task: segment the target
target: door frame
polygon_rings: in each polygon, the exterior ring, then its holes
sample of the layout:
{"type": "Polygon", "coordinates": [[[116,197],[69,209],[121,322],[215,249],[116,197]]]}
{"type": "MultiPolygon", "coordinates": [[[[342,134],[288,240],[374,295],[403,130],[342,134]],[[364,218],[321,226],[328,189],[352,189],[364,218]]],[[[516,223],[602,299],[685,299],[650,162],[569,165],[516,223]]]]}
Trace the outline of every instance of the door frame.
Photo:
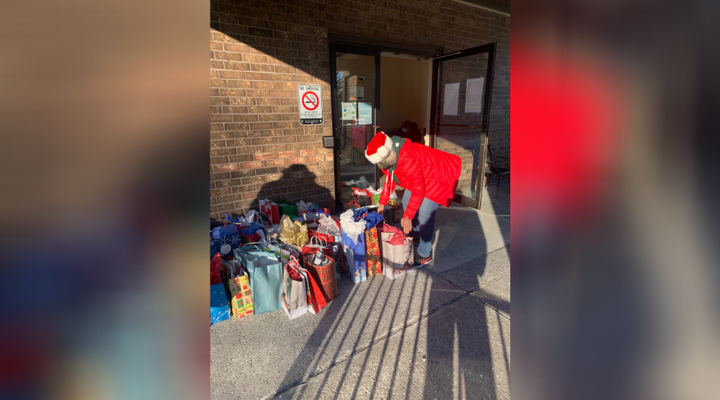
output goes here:
{"type": "Polygon", "coordinates": [[[335,43],[330,42],[330,60],[331,72],[330,70],[332,127],[334,140],[333,153],[334,158],[335,190],[336,210],[340,210],[344,208],[342,203],[341,188],[340,159],[340,145],[341,141],[340,134],[342,125],[340,118],[341,114],[337,107],[338,102],[337,95],[337,84],[336,53],[340,52],[371,56],[375,57],[374,74],[374,94],[373,105],[372,126],[376,126],[376,111],[380,106],[380,51],[374,48],[352,45],[335,43]]]}
{"type": "Polygon", "coordinates": [[[415,55],[430,58],[440,55],[443,51],[443,47],[411,43],[405,43],[332,32],[328,36],[329,41],[331,100],[332,127],[335,145],[333,147],[334,162],[336,211],[344,208],[341,198],[341,189],[339,148],[340,118],[340,112],[336,109],[337,99],[336,59],[335,54],[340,51],[363,55],[375,55],[375,100],[373,116],[373,127],[377,126],[376,111],[380,109],[381,63],[381,53],[386,51],[415,55]]]}
{"type": "MultiPolygon", "coordinates": [[[[497,43],[494,42],[479,46],[441,55],[433,58],[432,75],[431,109],[430,120],[430,147],[436,148],[436,138],[439,128],[443,126],[463,126],[461,125],[450,125],[438,124],[438,96],[440,92],[440,83],[439,79],[441,62],[446,61],[487,52],[488,56],[485,91],[484,98],[482,124],[477,126],[480,130],[480,155],[478,158],[478,177],[476,183],[476,200],[471,200],[461,195],[455,194],[453,200],[458,203],[466,205],[479,210],[482,202],[482,184],[484,176],[484,167],[487,157],[487,149],[489,125],[489,117],[491,105],[493,85],[493,78],[497,43]]],[[[466,127],[476,127],[468,125],[466,127]]]]}

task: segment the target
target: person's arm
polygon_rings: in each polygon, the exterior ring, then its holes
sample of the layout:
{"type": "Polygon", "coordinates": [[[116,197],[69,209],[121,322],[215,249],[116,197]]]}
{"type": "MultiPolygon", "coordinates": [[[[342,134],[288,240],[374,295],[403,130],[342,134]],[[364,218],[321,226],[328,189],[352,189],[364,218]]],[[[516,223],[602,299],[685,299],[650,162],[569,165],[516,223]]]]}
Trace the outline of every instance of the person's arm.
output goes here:
{"type": "Polygon", "coordinates": [[[408,177],[408,181],[405,188],[411,191],[412,195],[408,202],[407,207],[402,217],[412,221],[422,202],[426,191],[424,177],[420,160],[408,160],[406,167],[406,173],[402,175],[408,177]]]}

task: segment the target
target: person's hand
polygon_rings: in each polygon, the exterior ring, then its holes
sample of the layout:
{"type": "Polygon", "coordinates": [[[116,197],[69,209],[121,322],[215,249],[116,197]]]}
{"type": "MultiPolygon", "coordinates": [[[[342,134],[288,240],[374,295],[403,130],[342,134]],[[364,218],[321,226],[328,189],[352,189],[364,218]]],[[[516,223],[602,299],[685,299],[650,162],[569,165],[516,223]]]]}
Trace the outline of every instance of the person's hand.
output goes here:
{"type": "Polygon", "coordinates": [[[376,212],[381,213],[384,211],[385,206],[383,205],[379,205],[378,210],[378,211],[376,212]]]}
{"type": "Polygon", "coordinates": [[[411,220],[404,217],[401,220],[401,225],[405,234],[409,234],[412,229],[412,222],[411,220]]]}

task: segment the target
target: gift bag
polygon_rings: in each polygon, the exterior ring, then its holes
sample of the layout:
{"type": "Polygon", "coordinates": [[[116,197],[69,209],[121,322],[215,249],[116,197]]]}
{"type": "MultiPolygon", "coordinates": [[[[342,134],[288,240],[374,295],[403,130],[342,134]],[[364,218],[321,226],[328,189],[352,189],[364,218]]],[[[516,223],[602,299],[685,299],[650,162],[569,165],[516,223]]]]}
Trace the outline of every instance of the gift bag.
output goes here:
{"type": "Polygon", "coordinates": [[[219,239],[214,239],[210,241],[210,254],[211,260],[217,252],[218,253],[219,253],[223,244],[223,240],[219,239]]]}
{"type": "Polygon", "coordinates": [[[222,283],[211,285],[210,290],[210,298],[211,302],[210,307],[211,325],[228,319],[230,313],[228,305],[228,301],[224,285],[222,283]]]}
{"type": "Polygon", "coordinates": [[[280,223],[280,218],[279,209],[277,204],[267,199],[259,201],[260,208],[260,212],[267,216],[268,224],[273,225],[280,223]]]}
{"type": "Polygon", "coordinates": [[[287,215],[290,219],[299,217],[297,206],[287,201],[282,200],[277,203],[279,211],[279,216],[282,218],[283,215],[287,215]]]}
{"type": "Polygon", "coordinates": [[[302,255],[304,256],[309,254],[312,255],[317,251],[321,251],[327,256],[332,258],[333,254],[332,247],[328,244],[326,240],[322,238],[317,235],[312,235],[310,239],[307,244],[302,247],[302,255]]]}
{"type": "Polygon", "coordinates": [[[213,257],[211,261],[211,279],[210,281],[211,285],[222,284],[225,273],[225,269],[226,269],[224,260],[222,258],[220,253],[218,251],[213,257]]]}
{"type": "Polygon", "coordinates": [[[337,279],[334,260],[326,255],[322,251],[318,251],[313,254],[307,254],[303,256],[304,268],[308,270],[317,283],[320,285],[323,296],[329,302],[337,297],[337,279]]]}
{"type": "Polygon", "coordinates": [[[390,279],[393,280],[406,274],[413,269],[414,250],[411,238],[406,236],[396,229],[397,233],[393,233],[385,224],[385,229],[380,234],[382,246],[383,270],[383,274],[390,279]]]}
{"type": "Polygon", "coordinates": [[[355,240],[348,236],[346,232],[342,232],[342,245],[346,263],[345,264],[347,274],[349,275],[353,282],[357,284],[366,280],[365,245],[364,234],[360,233],[355,240]]]}
{"type": "Polygon", "coordinates": [[[296,205],[298,212],[298,217],[303,217],[307,214],[309,213],[309,209],[307,205],[304,201],[300,200],[296,205]]]}
{"type": "Polygon", "coordinates": [[[220,239],[226,236],[238,233],[238,230],[235,224],[231,224],[218,227],[211,230],[211,237],[214,239],[220,239]]]}
{"type": "Polygon", "coordinates": [[[254,313],[257,314],[279,310],[281,306],[282,283],[283,277],[283,267],[278,257],[274,254],[262,250],[255,244],[249,244],[235,250],[235,258],[240,259],[243,266],[249,275],[251,289],[253,297],[254,313]]]}
{"type": "Polygon", "coordinates": [[[378,227],[375,226],[365,231],[366,253],[365,255],[367,271],[367,275],[371,277],[382,273],[382,261],[378,233],[378,227]]]}
{"type": "Polygon", "coordinates": [[[306,279],[299,270],[299,266],[296,258],[294,257],[284,266],[283,290],[281,299],[283,309],[291,320],[308,313],[308,294],[307,290],[306,279]]]}
{"type": "Polygon", "coordinates": [[[242,244],[252,243],[263,242],[267,241],[267,231],[265,227],[255,222],[251,222],[250,226],[240,228],[238,232],[241,238],[242,244]]]}
{"type": "Polygon", "coordinates": [[[232,308],[232,314],[236,319],[251,315],[253,314],[253,305],[252,294],[248,275],[243,273],[241,276],[236,276],[228,281],[228,284],[231,295],[230,301],[232,308]]]}
{"type": "MultiPolygon", "coordinates": [[[[315,314],[324,308],[327,304],[320,285],[319,284],[308,270],[300,266],[299,269],[305,280],[307,289],[308,299],[308,312],[315,314]]],[[[298,259],[294,259],[295,262],[299,264],[298,259]]]]}

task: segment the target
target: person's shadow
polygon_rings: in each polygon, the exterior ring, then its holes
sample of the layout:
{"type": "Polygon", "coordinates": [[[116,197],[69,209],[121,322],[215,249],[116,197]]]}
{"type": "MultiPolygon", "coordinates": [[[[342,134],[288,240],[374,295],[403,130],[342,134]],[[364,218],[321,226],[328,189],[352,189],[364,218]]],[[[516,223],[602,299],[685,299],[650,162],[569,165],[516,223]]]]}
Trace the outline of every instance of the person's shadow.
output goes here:
{"type": "Polygon", "coordinates": [[[316,182],[317,176],[314,172],[310,171],[306,165],[302,164],[293,164],[279,172],[283,175],[277,180],[265,182],[258,191],[256,197],[247,209],[252,209],[259,210],[259,200],[268,199],[276,202],[281,200],[285,200],[294,204],[300,201],[315,203],[322,208],[328,208],[331,214],[335,212],[335,200],[331,192],[328,188],[321,186],[316,182]]]}

